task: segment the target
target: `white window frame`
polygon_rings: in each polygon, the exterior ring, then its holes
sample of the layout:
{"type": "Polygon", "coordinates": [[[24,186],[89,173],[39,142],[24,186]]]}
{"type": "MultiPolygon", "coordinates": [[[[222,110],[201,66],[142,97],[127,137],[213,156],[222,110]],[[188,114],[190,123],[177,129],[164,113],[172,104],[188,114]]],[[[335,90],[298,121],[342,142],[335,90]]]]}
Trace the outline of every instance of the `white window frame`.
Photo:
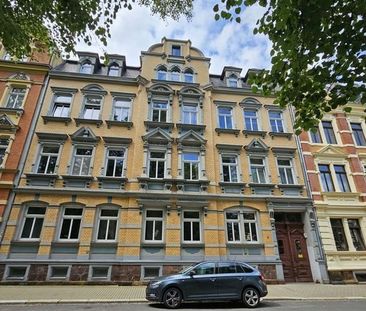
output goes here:
{"type": "Polygon", "coordinates": [[[170,116],[169,115],[169,101],[166,99],[153,99],[151,105],[151,121],[156,122],[168,122],[170,116]],[[161,111],[166,111],[166,120],[164,121],[161,120],[161,111]],[[154,117],[153,116],[155,110],[159,112],[158,119],[159,120],[153,120],[154,117]],[[154,108],[155,103],[156,104],[166,104],[166,108],[162,108],[160,107],[154,108]]]}
{"type": "Polygon", "coordinates": [[[55,92],[53,96],[51,108],[49,115],[53,117],[61,118],[65,117],[69,117],[71,113],[71,107],[74,95],[73,93],[69,92],[55,92]],[[57,116],[55,115],[56,109],[56,105],[58,105],[59,103],[60,107],[62,104],[62,113],[66,106],[68,108],[68,112],[67,115],[62,115],[63,113],[59,116],[57,116]],[[57,98],[59,97],[70,97],[70,102],[62,101],[58,101],[57,98]]]}
{"type": "Polygon", "coordinates": [[[245,130],[250,131],[259,131],[261,130],[261,126],[258,114],[258,109],[252,108],[244,108],[243,111],[244,124],[245,130]],[[255,117],[250,116],[248,117],[246,117],[245,112],[250,112],[248,111],[253,112],[255,113],[255,117]],[[251,128],[249,130],[246,125],[246,120],[247,118],[250,120],[250,124],[251,128]],[[253,129],[253,122],[254,118],[257,122],[257,129],[253,129]]]}
{"type": "Polygon", "coordinates": [[[266,184],[269,182],[267,175],[268,172],[267,165],[266,157],[260,156],[252,156],[252,155],[248,157],[249,161],[250,177],[252,183],[266,184]],[[263,167],[264,175],[265,182],[263,183],[259,180],[261,179],[259,178],[258,179],[258,182],[255,182],[253,177],[252,170],[252,166],[255,168],[256,168],[256,173],[257,177],[260,177],[259,176],[257,169],[257,168],[262,167],[263,167]],[[262,160],[263,165],[255,164],[252,165],[251,160],[252,159],[258,159],[262,160]]]}
{"type": "Polygon", "coordinates": [[[171,67],[170,74],[170,80],[173,81],[177,82],[181,82],[182,78],[181,80],[182,73],[181,69],[178,67],[173,67],[172,69],[171,67]]]}
{"type": "Polygon", "coordinates": [[[18,85],[11,85],[6,100],[5,104],[5,108],[14,109],[22,109],[24,105],[25,100],[27,96],[27,87],[18,85]],[[13,95],[15,95],[14,105],[10,107],[11,106],[8,106],[10,98],[13,95]],[[13,93],[14,90],[22,90],[22,93],[18,92],[13,93]],[[18,101],[20,97],[21,99],[20,105],[18,101]],[[23,92],[24,90],[24,94],[23,92]]]}
{"type": "MultiPolygon", "coordinates": [[[[113,107],[112,120],[114,121],[125,122],[129,122],[131,119],[131,109],[132,99],[130,98],[126,98],[118,96],[114,96],[116,97],[113,97],[113,107]],[[122,112],[127,110],[127,120],[120,120],[116,112],[117,109],[120,109],[121,111],[122,112]],[[116,106],[117,102],[121,103],[117,108],[116,106]]],[[[121,118],[123,115],[123,113],[121,113],[121,118]]]]}
{"type": "Polygon", "coordinates": [[[58,240],[61,241],[79,241],[82,228],[82,224],[84,212],[84,208],[83,207],[75,206],[66,206],[62,208],[61,219],[58,232],[58,240]],[[71,220],[68,232],[68,238],[61,238],[61,234],[63,225],[65,219],[69,219],[71,220]],[[79,229],[77,238],[70,238],[72,229],[74,222],[74,220],[77,220],[80,219],[79,229]],[[81,215],[65,215],[65,213],[67,209],[81,209],[81,215]]]}
{"type": "Polygon", "coordinates": [[[71,270],[71,266],[69,265],[59,265],[55,264],[57,265],[49,265],[48,267],[47,280],[51,281],[68,280],[69,280],[71,270]],[[52,269],[54,268],[67,268],[67,272],[65,276],[63,277],[57,277],[52,276],[52,269]]]}
{"type": "Polygon", "coordinates": [[[98,208],[97,227],[97,228],[95,236],[95,240],[98,242],[113,242],[117,241],[118,235],[119,224],[120,210],[116,207],[103,206],[98,208]],[[100,228],[100,224],[102,220],[107,221],[107,224],[105,238],[101,239],[98,237],[100,228]],[[111,221],[116,221],[115,234],[114,232],[115,235],[114,239],[108,239],[108,233],[111,221]],[[102,216],[102,211],[105,210],[117,211],[117,215],[115,216],[102,216]]]}
{"type": "Polygon", "coordinates": [[[157,80],[164,81],[166,81],[168,77],[168,71],[166,67],[164,66],[159,66],[156,71],[156,76],[157,80]],[[164,73],[164,79],[161,79],[161,74],[164,73]]]}
{"type": "Polygon", "coordinates": [[[38,174],[57,174],[59,162],[59,160],[61,152],[61,144],[57,143],[41,143],[39,147],[39,153],[37,159],[37,163],[35,172],[38,174]],[[47,173],[50,161],[50,158],[56,155],[56,154],[52,153],[48,153],[43,151],[45,147],[59,147],[58,152],[56,158],[56,160],[54,170],[52,173],[47,173]],[[43,156],[48,158],[47,161],[45,172],[41,173],[39,171],[41,160],[43,156]]]}
{"type": "Polygon", "coordinates": [[[284,115],[283,111],[277,110],[273,110],[273,109],[268,111],[269,123],[270,128],[271,132],[278,133],[286,133],[286,131],[284,119],[284,115]],[[279,113],[281,117],[271,118],[271,113],[279,113]],[[271,120],[274,120],[276,125],[276,130],[274,131],[272,127],[271,120]],[[283,131],[279,131],[279,122],[281,123],[283,131]]]}
{"type": "Polygon", "coordinates": [[[167,175],[167,171],[166,173],[167,167],[167,150],[160,150],[150,149],[148,152],[148,159],[147,163],[148,177],[154,179],[162,179],[166,177],[167,175]],[[157,164],[155,170],[155,176],[158,176],[158,162],[164,162],[164,176],[162,177],[150,177],[150,165],[151,161],[156,161],[157,164]],[[164,153],[164,158],[152,158],[150,154],[154,152],[160,153],[164,153]]]}
{"type": "Polygon", "coordinates": [[[143,239],[142,239],[145,243],[149,243],[153,244],[156,243],[164,243],[165,239],[164,232],[165,234],[165,214],[163,209],[151,208],[146,208],[144,213],[144,217],[143,222],[144,222],[143,229],[143,239]],[[147,221],[153,221],[153,239],[151,240],[146,240],[146,237],[147,221]],[[159,240],[155,239],[154,234],[156,223],[157,221],[161,221],[162,225],[161,240],[159,240]],[[161,217],[147,217],[147,212],[149,211],[159,211],[163,214],[162,215],[161,217]]]}
{"type": "Polygon", "coordinates": [[[230,74],[227,79],[227,86],[233,88],[237,88],[238,86],[238,77],[234,74],[230,74]]]}
{"type": "Polygon", "coordinates": [[[181,212],[182,222],[182,226],[181,224],[182,232],[182,243],[187,243],[191,244],[198,243],[202,243],[202,221],[201,212],[197,210],[185,210],[181,212]],[[193,237],[193,223],[198,223],[199,227],[199,240],[194,240],[193,237]],[[189,240],[185,240],[184,236],[185,230],[185,223],[189,223],[188,222],[190,223],[190,231],[191,239],[189,240]],[[198,213],[198,218],[195,218],[185,217],[185,212],[191,212],[198,213]]]}
{"type": "Polygon", "coordinates": [[[183,151],[182,154],[181,159],[182,157],[182,166],[183,178],[187,180],[200,180],[200,176],[201,168],[200,166],[201,160],[200,152],[198,151],[183,151]],[[197,160],[186,160],[184,159],[184,155],[189,153],[190,154],[197,154],[197,160]],[[189,163],[190,167],[190,178],[185,178],[185,163],[189,163]],[[197,178],[192,178],[192,170],[193,164],[196,164],[197,166],[197,178]]]}
{"type": "Polygon", "coordinates": [[[81,116],[79,116],[83,119],[92,120],[100,120],[102,112],[102,108],[103,96],[99,95],[89,94],[85,94],[84,96],[82,109],[81,116]],[[87,107],[93,108],[92,109],[92,118],[86,118],[87,107]],[[99,104],[92,103],[88,103],[88,98],[91,97],[95,99],[98,98],[99,100],[99,104]],[[95,117],[94,116],[95,111],[98,111],[96,108],[100,108],[99,109],[98,115],[99,116],[95,117]]]}
{"type": "Polygon", "coordinates": [[[217,108],[218,117],[217,122],[218,120],[218,128],[223,129],[235,129],[234,123],[233,112],[233,107],[229,106],[227,106],[219,105],[217,108]],[[222,113],[220,113],[220,109],[222,108],[224,109],[228,109],[230,110],[230,114],[222,113]],[[221,127],[220,122],[220,116],[223,116],[224,118],[224,127],[221,127]],[[231,120],[232,127],[228,127],[228,124],[227,119],[230,118],[231,120]]]}
{"type": "Polygon", "coordinates": [[[171,48],[171,56],[178,57],[182,56],[182,46],[180,45],[173,44],[171,48]],[[175,50],[178,50],[179,52],[178,54],[180,55],[176,55],[172,52],[175,50]]]}
{"type": "Polygon", "coordinates": [[[41,206],[29,205],[31,206],[27,206],[24,212],[19,233],[19,240],[34,241],[39,241],[41,238],[42,230],[44,225],[44,221],[47,210],[47,206],[41,206]],[[34,231],[35,224],[37,219],[42,219],[41,229],[40,232],[40,236],[37,238],[33,238],[31,237],[34,231]],[[29,237],[22,237],[22,236],[24,229],[25,224],[27,219],[29,219],[32,218],[32,225],[29,237]],[[39,208],[44,208],[44,214],[30,214],[28,213],[30,208],[34,208],[32,207],[39,208]]]}
{"type": "Polygon", "coordinates": [[[194,71],[192,69],[188,68],[184,70],[183,74],[184,78],[184,82],[187,83],[193,83],[195,82],[194,77],[194,71]],[[187,77],[191,77],[188,79],[187,78],[187,77]],[[190,81],[186,81],[189,80],[192,80],[190,81]]]}
{"type": "Polygon", "coordinates": [[[80,65],[79,73],[86,74],[93,74],[94,68],[94,66],[91,61],[87,59],[88,60],[84,60],[80,65]],[[88,67],[85,67],[86,66],[88,67]]]}
{"type": "Polygon", "coordinates": [[[116,77],[120,76],[120,66],[115,62],[111,63],[108,67],[108,76],[112,77],[116,77]],[[114,74],[111,74],[112,73],[114,74]]]}
{"type": "Polygon", "coordinates": [[[0,167],[4,167],[7,157],[8,151],[10,144],[10,139],[8,138],[0,137],[0,149],[5,151],[2,158],[0,158],[0,167]],[[2,144],[6,142],[6,146],[5,144],[2,144]]]}
{"type": "Polygon", "coordinates": [[[277,167],[279,179],[279,183],[281,184],[288,185],[292,185],[296,184],[295,172],[293,158],[287,157],[277,157],[276,160],[277,167]],[[281,177],[281,169],[284,169],[284,171],[286,182],[284,183],[282,182],[281,177]],[[282,161],[281,160],[289,161],[289,165],[281,165],[277,162],[280,161],[282,161]],[[286,169],[290,169],[290,173],[293,181],[293,183],[290,183],[289,181],[288,170],[286,169]]]}
{"type": "Polygon", "coordinates": [[[111,277],[111,273],[112,267],[107,265],[90,265],[89,268],[89,273],[88,280],[91,281],[96,281],[94,280],[103,281],[109,281],[111,277]],[[107,272],[106,276],[102,277],[98,277],[94,276],[93,278],[93,272],[94,268],[102,268],[107,269],[107,272]]]}
{"type": "Polygon", "coordinates": [[[225,215],[225,228],[226,242],[229,244],[259,244],[261,241],[259,233],[260,231],[260,226],[259,221],[258,212],[250,209],[245,208],[243,209],[228,209],[224,211],[225,215]],[[234,228],[234,223],[238,223],[239,233],[239,240],[230,241],[228,237],[229,232],[228,231],[228,224],[231,224],[233,231],[233,239],[235,239],[234,228]],[[254,223],[256,232],[257,240],[252,239],[253,235],[251,226],[249,225],[251,237],[251,240],[247,240],[245,236],[246,232],[245,231],[245,225],[243,225],[247,223],[251,224],[254,223]],[[237,219],[227,219],[227,213],[237,213],[238,217],[237,219]],[[254,220],[247,220],[244,218],[244,214],[254,214],[254,220]]]}
{"type": "Polygon", "coordinates": [[[90,175],[93,164],[94,156],[94,151],[95,147],[91,145],[77,145],[73,147],[72,159],[70,169],[70,175],[77,176],[88,176],[90,175]],[[82,155],[78,155],[78,157],[82,157],[82,159],[79,172],[78,174],[74,174],[74,168],[77,155],[77,153],[76,155],[78,149],[92,149],[92,151],[91,155],[86,155],[88,156],[82,155]],[[90,158],[89,168],[88,169],[88,173],[86,174],[81,174],[83,165],[85,159],[83,158],[90,158]]]}
{"type": "Polygon", "coordinates": [[[5,271],[4,276],[4,280],[27,280],[29,271],[30,269],[30,265],[16,264],[10,264],[12,265],[7,265],[5,271]],[[23,277],[13,277],[9,276],[11,267],[12,268],[18,268],[16,267],[26,268],[25,273],[23,277]]]}
{"type": "Polygon", "coordinates": [[[319,182],[321,186],[322,192],[329,193],[324,187],[322,182],[321,175],[319,168],[319,165],[328,165],[334,188],[334,192],[341,193],[347,193],[356,192],[356,188],[352,177],[352,174],[347,161],[318,161],[316,162],[317,172],[319,176],[319,182]],[[340,165],[344,166],[345,171],[348,183],[350,190],[349,192],[342,192],[339,186],[337,176],[334,167],[334,165],[340,165]]]}
{"type": "Polygon", "coordinates": [[[199,120],[199,110],[198,103],[190,102],[184,102],[183,100],[182,107],[182,122],[183,124],[187,124],[196,125],[200,123],[199,120]],[[185,108],[187,107],[194,107],[195,109],[195,111],[186,111],[185,108]],[[186,112],[189,116],[188,119],[189,119],[189,123],[185,122],[185,116],[186,112]],[[196,119],[196,123],[192,122],[192,117],[195,113],[196,119]]]}
{"type": "Polygon", "coordinates": [[[222,153],[221,156],[221,166],[222,178],[222,182],[228,182],[233,183],[240,182],[239,162],[239,158],[238,154],[234,153],[222,153]],[[228,166],[229,168],[229,173],[230,179],[229,181],[225,181],[224,178],[224,166],[228,166]],[[224,163],[223,158],[225,158],[226,157],[231,157],[235,158],[235,163],[231,164],[232,163],[224,163]],[[235,181],[233,181],[231,169],[230,168],[234,166],[236,171],[237,176],[237,180],[235,181]]]}
{"type": "Polygon", "coordinates": [[[125,173],[126,161],[127,156],[126,158],[127,149],[126,147],[112,146],[108,146],[106,149],[105,161],[104,170],[104,176],[109,177],[124,177],[125,173]],[[117,160],[122,160],[123,162],[122,167],[122,171],[121,176],[116,176],[115,172],[116,170],[116,161],[119,161],[117,160]],[[107,176],[108,166],[108,160],[114,160],[114,165],[113,174],[112,176],[108,175],[107,176]],[[110,156],[109,153],[111,151],[123,151],[123,155],[122,157],[114,156],[110,156]]]}

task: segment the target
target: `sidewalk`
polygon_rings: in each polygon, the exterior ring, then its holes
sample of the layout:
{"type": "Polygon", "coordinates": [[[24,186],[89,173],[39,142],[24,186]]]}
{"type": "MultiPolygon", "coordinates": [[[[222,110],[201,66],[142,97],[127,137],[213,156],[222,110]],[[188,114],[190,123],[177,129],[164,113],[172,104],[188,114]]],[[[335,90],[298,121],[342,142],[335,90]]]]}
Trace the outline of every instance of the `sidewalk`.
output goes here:
{"type": "MultiPolygon", "coordinates": [[[[38,303],[69,303],[114,302],[146,302],[145,298],[145,286],[120,286],[110,285],[102,286],[98,285],[78,286],[67,285],[63,286],[58,285],[32,286],[25,285],[13,286],[2,285],[0,288],[0,304],[15,304],[38,303]]],[[[265,300],[344,300],[353,299],[366,299],[366,284],[358,285],[326,285],[310,283],[295,283],[297,284],[273,285],[268,286],[269,293],[265,300]]]]}

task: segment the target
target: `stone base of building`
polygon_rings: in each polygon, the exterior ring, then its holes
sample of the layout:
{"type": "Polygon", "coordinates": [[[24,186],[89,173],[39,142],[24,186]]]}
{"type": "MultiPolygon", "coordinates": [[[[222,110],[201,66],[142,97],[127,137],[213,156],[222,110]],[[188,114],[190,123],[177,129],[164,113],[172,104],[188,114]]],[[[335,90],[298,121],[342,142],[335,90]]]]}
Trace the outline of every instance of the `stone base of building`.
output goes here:
{"type": "Polygon", "coordinates": [[[330,283],[335,284],[355,284],[361,282],[366,282],[366,271],[342,270],[344,271],[328,271],[330,283]]]}
{"type": "MultiPolygon", "coordinates": [[[[164,265],[158,266],[135,264],[114,264],[110,265],[96,264],[51,264],[37,264],[18,263],[14,264],[0,264],[0,279],[1,283],[12,284],[38,284],[42,283],[63,284],[106,284],[129,285],[142,285],[146,283],[155,276],[146,276],[147,269],[150,269],[150,273],[155,269],[158,275],[167,275],[176,273],[182,269],[183,265],[164,265]]],[[[268,284],[280,284],[285,282],[276,278],[276,266],[269,264],[259,264],[258,268],[263,274],[268,284]]]]}

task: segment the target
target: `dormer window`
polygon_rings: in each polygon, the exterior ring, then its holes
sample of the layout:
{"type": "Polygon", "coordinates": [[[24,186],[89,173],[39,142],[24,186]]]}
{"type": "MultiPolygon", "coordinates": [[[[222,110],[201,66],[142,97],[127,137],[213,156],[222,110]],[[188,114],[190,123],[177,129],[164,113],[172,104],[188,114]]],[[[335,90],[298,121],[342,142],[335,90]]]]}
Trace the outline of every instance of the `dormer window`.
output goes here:
{"type": "Polygon", "coordinates": [[[192,69],[186,69],[184,73],[184,82],[189,83],[193,83],[193,73],[192,69]]]}
{"type": "Polygon", "coordinates": [[[175,56],[181,56],[181,47],[182,46],[174,45],[172,47],[172,55],[175,56]]]}
{"type": "Polygon", "coordinates": [[[160,66],[157,71],[157,79],[160,80],[167,80],[167,70],[165,66],[160,66]]]}
{"type": "Polygon", "coordinates": [[[238,80],[237,76],[236,76],[233,74],[229,76],[227,80],[227,83],[229,87],[237,88],[238,86],[238,80]]]}
{"type": "Polygon", "coordinates": [[[109,76],[119,76],[120,68],[118,64],[117,63],[113,63],[109,66],[108,75],[109,76]]]}
{"type": "Polygon", "coordinates": [[[80,73],[88,74],[92,74],[93,67],[92,63],[88,60],[84,61],[81,65],[80,69],[80,73]]]}
{"type": "Polygon", "coordinates": [[[178,67],[174,67],[173,69],[172,67],[171,74],[171,80],[174,81],[180,81],[180,73],[181,73],[179,68],[178,67]]]}

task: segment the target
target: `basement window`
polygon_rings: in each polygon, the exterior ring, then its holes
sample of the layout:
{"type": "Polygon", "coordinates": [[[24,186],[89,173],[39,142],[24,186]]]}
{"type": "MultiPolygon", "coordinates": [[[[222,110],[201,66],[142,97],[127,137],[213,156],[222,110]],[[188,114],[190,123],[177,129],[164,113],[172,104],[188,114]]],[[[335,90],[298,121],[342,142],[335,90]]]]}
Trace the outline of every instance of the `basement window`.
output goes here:
{"type": "Polygon", "coordinates": [[[50,267],[49,278],[52,279],[66,279],[68,275],[69,270],[69,266],[52,266],[50,267]]]}
{"type": "Polygon", "coordinates": [[[160,276],[160,273],[161,267],[144,267],[143,270],[143,278],[145,279],[149,279],[154,278],[160,276]]]}
{"type": "Polygon", "coordinates": [[[95,266],[91,267],[91,279],[105,280],[110,278],[109,277],[110,267],[100,266],[95,266]]]}
{"type": "Polygon", "coordinates": [[[360,273],[355,273],[355,276],[358,282],[362,283],[366,283],[366,272],[358,272],[360,273]]]}
{"type": "Polygon", "coordinates": [[[10,266],[9,265],[6,279],[12,280],[10,279],[19,280],[23,280],[25,279],[28,267],[26,266],[10,266]]]}

